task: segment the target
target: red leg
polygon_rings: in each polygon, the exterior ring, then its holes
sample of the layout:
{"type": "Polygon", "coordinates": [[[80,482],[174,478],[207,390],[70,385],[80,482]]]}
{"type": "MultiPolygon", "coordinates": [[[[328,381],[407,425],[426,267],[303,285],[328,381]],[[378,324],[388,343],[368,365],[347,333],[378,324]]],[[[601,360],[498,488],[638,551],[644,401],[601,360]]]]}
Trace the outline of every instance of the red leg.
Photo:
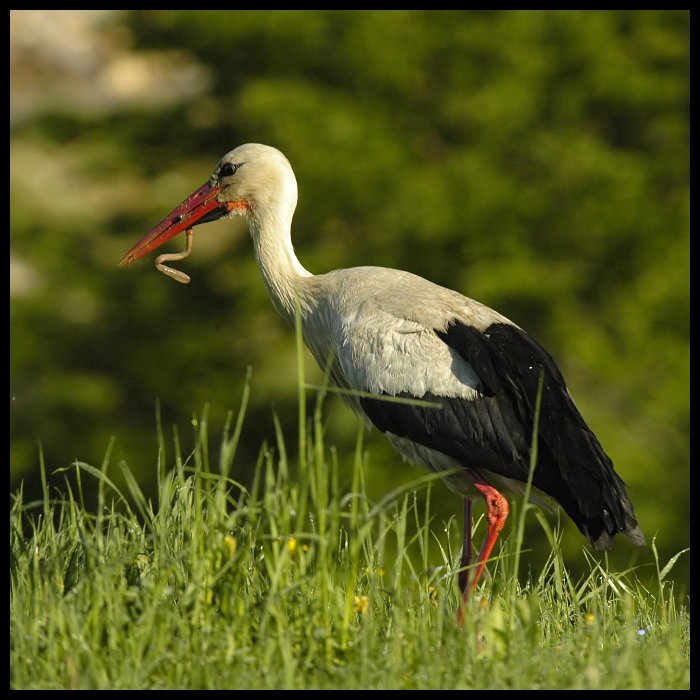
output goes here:
{"type": "MultiPolygon", "coordinates": [[[[474,593],[481,575],[509,513],[509,507],[505,498],[476,472],[467,469],[467,474],[477,490],[482,494],[487,506],[487,533],[476,561],[477,566],[470,586],[466,585],[470,578],[466,576],[465,585],[462,589],[463,593],[463,601],[458,616],[458,624],[462,624],[464,613],[469,595],[474,593]]],[[[463,582],[462,573],[460,572],[459,583],[463,582]]],[[[463,551],[462,559],[463,563],[466,555],[463,551]]],[[[467,537],[465,528],[465,546],[467,537]]],[[[467,506],[465,504],[465,515],[467,506]]]]}

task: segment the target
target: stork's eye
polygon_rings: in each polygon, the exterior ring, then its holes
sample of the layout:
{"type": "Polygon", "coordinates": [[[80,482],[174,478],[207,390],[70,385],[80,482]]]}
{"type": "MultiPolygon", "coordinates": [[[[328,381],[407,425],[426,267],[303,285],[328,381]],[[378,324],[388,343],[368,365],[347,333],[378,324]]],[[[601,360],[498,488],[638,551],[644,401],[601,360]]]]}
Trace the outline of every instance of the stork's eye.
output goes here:
{"type": "Polygon", "coordinates": [[[225,163],[221,168],[218,175],[220,179],[223,178],[229,177],[235,174],[238,169],[242,164],[242,163],[235,164],[231,163],[225,163]]]}

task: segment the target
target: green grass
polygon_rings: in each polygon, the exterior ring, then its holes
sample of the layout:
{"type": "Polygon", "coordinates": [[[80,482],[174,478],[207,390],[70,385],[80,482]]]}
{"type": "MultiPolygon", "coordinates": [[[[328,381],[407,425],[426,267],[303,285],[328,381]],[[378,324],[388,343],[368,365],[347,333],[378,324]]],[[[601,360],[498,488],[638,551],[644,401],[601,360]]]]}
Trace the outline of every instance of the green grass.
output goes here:
{"type": "Polygon", "coordinates": [[[14,496],[10,516],[11,576],[10,686],[15,689],[302,688],[689,689],[689,612],[675,602],[669,577],[674,561],[658,568],[658,588],[648,591],[631,572],[612,573],[591,559],[590,573],[581,581],[571,581],[559,553],[556,535],[536,508],[527,507],[548,534],[552,550],[546,565],[523,586],[516,576],[521,528],[507,534],[459,628],[455,620],[460,598],[456,583],[460,522],[436,523],[430,515],[431,476],[408,484],[373,504],[362,494],[366,458],[359,433],[355,454],[342,459],[353,464],[351,492],[339,489],[339,456],[324,444],[320,408],[307,420],[300,399],[300,468],[293,474],[279,429],[275,448],[262,447],[251,487],[236,483],[236,449],[248,393],[235,423],[232,415],[222,439],[221,459],[215,470],[209,460],[206,412],[197,425],[196,445],[184,460],[176,434],[174,468],[165,468],[166,443],[160,429],[159,502],[148,502],[126,464],[118,464],[127,485],[124,494],[111,482],[109,450],[100,468],[75,462],[61,498],[53,499],[45,482],[43,502],[25,503],[21,491],[14,496]],[[88,478],[98,481],[98,510],[93,514],[84,506],[83,485],[88,478]]]}

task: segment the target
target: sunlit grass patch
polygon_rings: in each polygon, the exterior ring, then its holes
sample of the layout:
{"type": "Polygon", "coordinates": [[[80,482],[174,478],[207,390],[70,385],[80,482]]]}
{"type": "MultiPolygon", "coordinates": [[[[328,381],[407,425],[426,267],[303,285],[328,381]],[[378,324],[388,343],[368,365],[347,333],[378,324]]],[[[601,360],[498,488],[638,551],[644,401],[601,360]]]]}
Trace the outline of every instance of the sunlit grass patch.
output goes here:
{"type": "Polygon", "coordinates": [[[301,446],[298,467],[291,465],[278,423],[277,445],[261,447],[254,478],[248,486],[236,481],[236,447],[247,399],[247,388],[238,417],[231,416],[223,435],[220,461],[213,469],[208,452],[206,409],[197,423],[197,440],[186,458],[176,435],[171,449],[159,428],[158,502],[147,500],[125,463],[118,464],[129,490],[121,493],[113,483],[110,451],[99,468],[77,462],[69,468],[75,477],[58,497],[45,488],[42,502],[25,503],[21,491],[14,496],[10,516],[11,587],[10,684],[12,688],[288,688],[429,688],[689,688],[689,612],[676,604],[669,578],[673,563],[658,565],[658,590],[650,591],[639,585],[634,571],[612,572],[591,557],[589,574],[577,582],[569,577],[558,546],[558,535],[538,510],[532,509],[550,539],[551,553],[544,567],[523,582],[516,576],[518,537],[507,533],[468,609],[462,629],[457,626],[460,524],[435,522],[429,507],[434,474],[406,484],[372,503],[362,489],[368,459],[359,430],[356,452],[343,458],[325,444],[320,408],[300,425],[301,446]],[[82,483],[95,478],[99,484],[97,512],[89,512],[83,502],[82,483]],[[349,492],[340,488],[341,459],[351,473],[349,492]],[[165,455],[175,452],[171,466],[165,455]]]}

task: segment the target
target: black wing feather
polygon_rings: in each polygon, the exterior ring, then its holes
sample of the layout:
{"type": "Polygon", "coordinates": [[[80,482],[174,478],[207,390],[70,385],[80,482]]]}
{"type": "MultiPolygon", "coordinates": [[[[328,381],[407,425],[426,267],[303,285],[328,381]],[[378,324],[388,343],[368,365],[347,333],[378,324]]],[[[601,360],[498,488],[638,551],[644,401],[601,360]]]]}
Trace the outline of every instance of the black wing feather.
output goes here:
{"type": "Polygon", "coordinates": [[[595,548],[609,548],[616,532],[622,532],[637,544],[645,544],[622,480],[614,471],[612,463],[583,419],[570,396],[561,373],[552,358],[537,342],[516,326],[505,323],[494,323],[484,331],[458,322],[435,334],[472,366],[482,382],[482,394],[474,400],[428,394],[418,398],[442,404],[440,409],[366,398],[360,400],[365,413],[382,432],[390,432],[453,457],[466,466],[488,471],[525,482],[528,476],[535,407],[541,373],[544,377],[538,437],[538,460],[533,477],[533,484],[560,504],[595,548]]]}

